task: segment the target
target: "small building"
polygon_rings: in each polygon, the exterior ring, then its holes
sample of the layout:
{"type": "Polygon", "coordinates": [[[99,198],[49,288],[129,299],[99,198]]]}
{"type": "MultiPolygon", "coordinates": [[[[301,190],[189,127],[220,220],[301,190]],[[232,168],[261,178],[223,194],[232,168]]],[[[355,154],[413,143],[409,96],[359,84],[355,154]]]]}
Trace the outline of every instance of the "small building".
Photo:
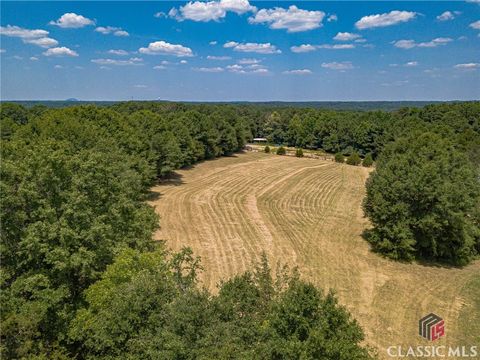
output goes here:
{"type": "Polygon", "coordinates": [[[265,138],[254,138],[253,141],[255,143],[267,143],[267,139],[265,138]]]}

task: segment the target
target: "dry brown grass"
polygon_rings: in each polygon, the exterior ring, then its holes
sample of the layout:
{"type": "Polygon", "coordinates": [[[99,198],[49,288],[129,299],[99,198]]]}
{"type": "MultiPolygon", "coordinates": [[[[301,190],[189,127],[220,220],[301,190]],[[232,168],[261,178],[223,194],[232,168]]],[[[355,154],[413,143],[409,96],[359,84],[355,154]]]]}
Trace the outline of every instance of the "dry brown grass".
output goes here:
{"type": "Polygon", "coordinates": [[[465,324],[458,321],[461,313],[478,310],[473,304],[478,292],[465,287],[480,275],[480,261],[462,269],[399,263],[385,259],[369,250],[369,246],[361,237],[362,231],[369,225],[362,212],[361,203],[364,196],[364,185],[370,170],[316,159],[297,158],[258,153],[248,153],[201,163],[192,169],[179,171],[180,178],[176,182],[159,185],[152,190],[160,194],[159,199],[152,202],[161,218],[161,228],[156,235],[156,239],[164,239],[172,249],[189,246],[199,255],[206,270],[201,279],[207,287],[214,289],[219,280],[246,270],[262,251],[266,252],[272,263],[280,262],[298,266],[303,277],[326,289],[335,288],[340,300],[351,312],[365,330],[368,343],[378,348],[380,358],[386,358],[385,348],[391,345],[428,345],[427,341],[417,336],[417,320],[431,311],[446,319],[446,336],[435,345],[461,345],[469,333],[469,339],[478,339],[465,324]]]}

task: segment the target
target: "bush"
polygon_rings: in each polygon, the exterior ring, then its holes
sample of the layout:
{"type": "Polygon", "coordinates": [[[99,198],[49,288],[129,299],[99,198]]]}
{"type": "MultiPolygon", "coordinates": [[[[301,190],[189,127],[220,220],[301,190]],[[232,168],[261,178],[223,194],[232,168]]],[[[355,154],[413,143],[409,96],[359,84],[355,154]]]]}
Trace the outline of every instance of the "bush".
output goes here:
{"type": "Polygon", "coordinates": [[[269,146],[267,146],[269,145],[265,146],[264,151],[266,153],[270,153],[270,151],[271,151],[269,146]]]}
{"type": "Polygon", "coordinates": [[[281,146],[276,150],[276,154],[279,155],[286,155],[286,149],[282,146],[281,146]]]}
{"type": "Polygon", "coordinates": [[[357,166],[358,165],[361,163],[361,159],[358,153],[356,152],[354,152],[347,158],[346,163],[349,165],[357,166]]]}
{"type": "Polygon", "coordinates": [[[343,154],[339,152],[335,154],[335,162],[340,163],[344,163],[345,159],[343,154]]]}
{"type": "Polygon", "coordinates": [[[296,151],[295,156],[298,157],[303,157],[304,155],[303,150],[300,148],[296,149],[296,151]]]}
{"type": "Polygon", "coordinates": [[[366,155],[362,163],[363,166],[365,167],[369,167],[373,165],[373,159],[371,154],[370,153],[366,155]]]}
{"type": "Polygon", "coordinates": [[[460,265],[466,264],[477,255],[480,248],[480,231],[478,226],[480,219],[478,208],[480,201],[480,187],[475,168],[466,155],[457,150],[451,142],[437,134],[429,132],[415,132],[408,136],[397,140],[385,148],[376,163],[376,170],[367,181],[367,193],[363,207],[374,228],[366,233],[367,240],[372,244],[373,249],[395,259],[408,260],[419,258],[444,261],[460,265]]]}

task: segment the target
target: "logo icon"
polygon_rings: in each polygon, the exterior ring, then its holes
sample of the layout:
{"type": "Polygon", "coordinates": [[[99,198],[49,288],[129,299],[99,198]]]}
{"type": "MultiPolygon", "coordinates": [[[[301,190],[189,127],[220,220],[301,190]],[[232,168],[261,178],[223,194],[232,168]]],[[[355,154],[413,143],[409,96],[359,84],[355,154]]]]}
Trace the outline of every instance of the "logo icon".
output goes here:
{"type": "Polygon", "coordinates": [[[424,317],[419,320],[419,335],[431,341],[434,341],[445,335],[444,320],[435,314],[431,313],[424,317]]]}

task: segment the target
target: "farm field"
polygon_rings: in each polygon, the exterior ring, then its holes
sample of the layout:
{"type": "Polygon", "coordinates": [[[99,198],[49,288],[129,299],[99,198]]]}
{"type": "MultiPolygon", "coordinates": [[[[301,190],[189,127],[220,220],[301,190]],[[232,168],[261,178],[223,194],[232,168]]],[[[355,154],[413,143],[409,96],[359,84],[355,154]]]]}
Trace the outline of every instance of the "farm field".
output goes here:
{"type": "Polygon", "coordinates": [[[201,163],[189,169],[179,170],[176,178],[152,188],[158,199],[150,201],[160,216],[161,227],[155,235],[156,239],[166,240],[168,246],[175,250],[188,245],[200,256],[205,270],[201,277],[204,285],[213,290],[220,280],[246,270],[262,251],[266,252],[272,265],[278,262],[298,266],[302,276],[325,289],[334,288],[340,300],[360,323],[365,331],[368,344],[377,347],[380,358],[386,358],[386,348],[392,345],[413,346],[430,344],[418,336],[418,319],[432,311],[445,319],[446,336],[437,341],[434,345],[472,345],[480,342],[480,312],[478,300],[480,296],[480,260],[464,268],[454,268],[394,262],[372,252],[360,235],[369,224],[361,209],[365,182],[371,170],[317,159],[287,157],[251,152],[201,163]]]}

